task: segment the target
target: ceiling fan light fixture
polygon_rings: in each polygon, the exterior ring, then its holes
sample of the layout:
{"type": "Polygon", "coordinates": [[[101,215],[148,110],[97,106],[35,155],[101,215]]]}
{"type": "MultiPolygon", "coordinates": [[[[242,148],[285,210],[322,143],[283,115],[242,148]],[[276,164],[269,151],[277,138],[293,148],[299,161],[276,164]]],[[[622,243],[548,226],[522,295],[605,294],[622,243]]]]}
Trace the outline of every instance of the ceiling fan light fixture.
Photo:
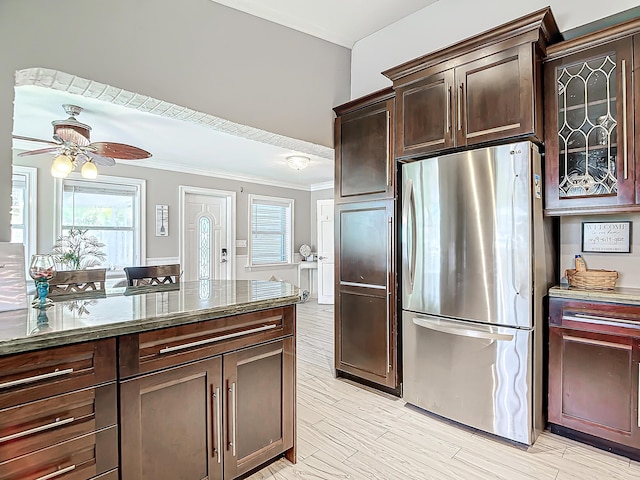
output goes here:
{"type": "Polygon", "coordinates": [[[66,178],[68,175],[68,173],[64,174],[66,173],[60,171],[57,169],[56,169],[54,164],[52,164],[50,171],[51,175],[56,178],[66,178]]]}
{"type": "Polygon", "coordinates": [[[97,178],[98,172],[98,170],[96,166],[93,162],[89,161],[86,161],[82,167],[81,172],[82,177],[88,179],[93,179],[97,178]]]}
{"type": "Polygon", "coordinates": [[[310,162],[309,157],[303,156],[295,155],[293,156],[289,156],[286,158],[288,166],[293,169],[297,170],[301,170],[307,167],[310,162]]]}
{"type": "Polygon", "coordinates": [[[67,155],[61,154],[56,156],[53,162],[51,170],[52,175],[57,176],[57,178],[63,178],[67,176],[74,169],[74,165],[71,159],[67,155]],[[55,175],[54,172],[55,171],[59,176],[55,175]]]}

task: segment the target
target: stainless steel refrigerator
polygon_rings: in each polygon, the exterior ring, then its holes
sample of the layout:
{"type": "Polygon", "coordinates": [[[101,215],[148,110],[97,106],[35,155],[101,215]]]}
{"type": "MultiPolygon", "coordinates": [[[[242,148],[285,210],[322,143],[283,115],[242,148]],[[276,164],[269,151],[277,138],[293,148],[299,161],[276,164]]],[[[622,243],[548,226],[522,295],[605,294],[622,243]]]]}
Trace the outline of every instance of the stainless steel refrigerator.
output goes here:
{"type": "Polygon", "coordinates": [[[463,424],[524,444],[532,444],[544,425],[542,403],[543,298],[553,282],[554,251],[550,223],[543,218],[540,156],[536,144],[521,142],[426,159],[402,165],[402,281],[403,399],[409,403],[463,424]]]}

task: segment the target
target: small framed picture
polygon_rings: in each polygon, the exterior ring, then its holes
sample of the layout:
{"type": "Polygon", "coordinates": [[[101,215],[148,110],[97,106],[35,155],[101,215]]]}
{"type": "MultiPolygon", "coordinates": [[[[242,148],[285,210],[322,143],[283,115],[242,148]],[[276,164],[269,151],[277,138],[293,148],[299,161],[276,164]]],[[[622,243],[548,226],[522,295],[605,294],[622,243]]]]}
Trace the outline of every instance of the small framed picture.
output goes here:
{"type": "Polygon", "coordinates": [[[168,236],[169,232],[169,214],[168,205],[156,205],[156,229],[155,236],[168,236]]]}
{"type": "Polygon", "coordinates": [[[615,253],[630,253],[631,237],[631,221],[619,221],[617,222],[582,222],[582,252],[615,253]]]}

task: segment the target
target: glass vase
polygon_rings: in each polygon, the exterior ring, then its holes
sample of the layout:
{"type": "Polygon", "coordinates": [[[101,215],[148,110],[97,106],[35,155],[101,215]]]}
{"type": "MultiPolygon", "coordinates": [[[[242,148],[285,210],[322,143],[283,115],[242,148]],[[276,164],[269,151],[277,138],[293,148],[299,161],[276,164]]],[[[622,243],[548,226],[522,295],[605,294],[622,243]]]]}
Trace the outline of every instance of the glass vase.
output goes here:
{"type": "Polygon", "coordinates": [[[47,254],[37,254],[32,255],[29,269],[29,273],[35,284],[37,293],[37,297],[32,303],[33,308],[45,309],[52,305],[53,303],[47,296],[49,292],[49,281],[56,275],[55,264],[52,256],[47,254]]]}

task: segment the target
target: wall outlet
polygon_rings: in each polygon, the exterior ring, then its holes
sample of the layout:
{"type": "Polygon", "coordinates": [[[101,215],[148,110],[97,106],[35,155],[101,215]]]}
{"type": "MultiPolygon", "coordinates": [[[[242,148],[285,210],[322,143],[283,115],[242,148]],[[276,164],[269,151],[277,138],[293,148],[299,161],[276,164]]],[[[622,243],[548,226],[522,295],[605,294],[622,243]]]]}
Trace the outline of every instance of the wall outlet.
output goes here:
{"type": "Polygon", "coordinates": [[[246,248],[247,246],[247,240],[236,240],[235,245],[236,243],[236,247],[242,248],[246,248]]]}

